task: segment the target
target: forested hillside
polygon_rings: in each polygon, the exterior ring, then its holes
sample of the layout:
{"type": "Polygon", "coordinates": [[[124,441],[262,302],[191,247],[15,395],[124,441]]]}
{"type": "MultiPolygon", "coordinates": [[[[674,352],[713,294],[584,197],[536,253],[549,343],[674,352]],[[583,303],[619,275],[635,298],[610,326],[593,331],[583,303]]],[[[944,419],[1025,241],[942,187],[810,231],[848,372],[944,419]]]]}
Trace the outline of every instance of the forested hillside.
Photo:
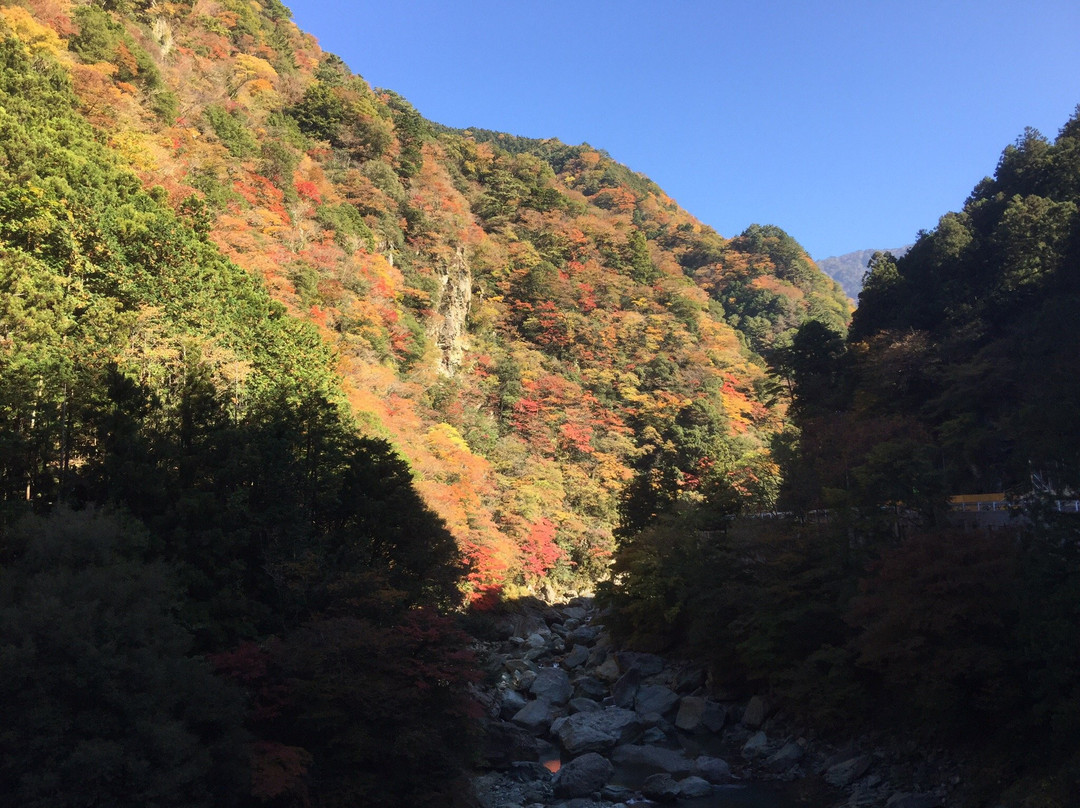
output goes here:
{"type": "Polygon", "coordinates": [[[672,647],[713,660],[717,676],[731,685],[767,689],[786,706],[844,734],[874,724],[968,756],[971,804],[1067,806],[1080,791],[1080,693],[1077,689],[1080,516],[1072,510],[1080,488],[1080,361],[1080,325],[1080,112],[1051,141],[1031,130],[1004,151],[993,176],[978,183],[961,212],[947,214],[899,260],[886,253],[875,254],[847,337],[817,321],[802,325],[789,345],[771,353],[773,367],[791,395],[790,431],[776,443],[785,482],[778,500],[792,518],[735,522],[725,531],[703,531],[718,521],[706,507],[675,510],[626,538],[616,555],[614,580],[605,586],[620,637],[640,645],[672,647]],[[948,512],[950,497],[977,494],[1011,502],[1010,516],[948,512]]]}
{"type": "Polygon", "coordinates": [[[683,211],[654,184],[591,147],[438,127],[390,90],[375,90],[294,26],[281,3],[27,0],[0,4],[0,653],[5,674],[0,791],[24,805],[453,805],[468,799],[458,777],[470,754],[468,684],[475,676],[465,640],[446,615],[467,603],[479,608],[527,591],[588,587],[607,573],[616,537],[685,502],[709,502],[726,514],[772,506],[781,483],[771,444],[783,425],[784,406],[762,356],[785,346],[809,318],[845,330],[850,309],[841,292],[779,227],[756,225],[726,240],[683,211]]]}
{"type": "MultiPolygon", "coordinates": [[[[819,273],[798,245],[778,228],[753,226],[735,239],[723,239],[682,211],[655,185],[591,148],[480,132],[456,132],[431,124],[394,92],[373,89],[291,24],[288,11],[277,3],[81,4],[42,0],[3,8],[7,27],[39,61],[67,75],[79,119],[94,127],[101,151],[134,173],[150,195],[225,257],[265,285],[273,299],[318,330],[343,380],[349,406],[366,434],[388,440],[407,460],[424,500],[444,519],[469,563],[473,596],[509,585],[534,585],[546,574],[566,586],[597,576],[610,554],[618,500],[629,479],[663,480],[667,490],[692,489],[708,478],[724,481],[749,508],[770,504],[779,480],[767,446],[778,420],[760,352],[785,342],[809,316],[843,330],[849,313],[838,287],[819,273]]],[[[45,188],[42,204],[62,204],[67,191],[45,188]]],[[[187,312],[192,321],[219,323],[217,312],[187,312]]],[[[132,223],[130,238],[149,250],[153,243],[132,223]]],[[[246,374],[243,357],[216,360],[246,374]]],[[[144,314],[140,327],[152,329],[163,314],[144,314]]]]}

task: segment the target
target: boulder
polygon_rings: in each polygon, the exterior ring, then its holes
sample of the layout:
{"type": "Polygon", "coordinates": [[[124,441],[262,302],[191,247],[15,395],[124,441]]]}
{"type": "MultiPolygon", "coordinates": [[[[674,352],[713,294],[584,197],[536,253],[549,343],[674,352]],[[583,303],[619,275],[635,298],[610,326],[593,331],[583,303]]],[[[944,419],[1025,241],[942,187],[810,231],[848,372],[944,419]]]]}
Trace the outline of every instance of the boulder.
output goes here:
{"type": "Polygon", "coordinates": [[[679,785],[670,774],[653,774],[642,783],[641,792],[646,798],[659,802],[673,802],[679,798],[679,785]]]}
{"type": "Polygon", "coordinates": [[[733,779],[729,764],[721,758],[706,756],[700,756],[695,759],[693,770],[694,774],[701,777],[711,783],[716,784],[728,783],[733,779]]]}
{"type": "Polygon", "coordinates": [[[665,666],[664,659],[658,655],[640,652],[624,651],[618,651],[616,655],[621,670],[637,669],[642,678],[655,675],[663,671],[665,666]]]}
{"type": "Polygon", "coordinates": [[[581,606],[567,606],[562,608],[561,612],[565,620],[576,620],[580,621],[585,619],[588,614],[587,610],[581,606]]]}
{"type": "Polygon", "coordinates": [[[640,735],[642,727],[639,717],[632,711],[614,707],[610,707],[598,711],[576,713],[568,717],[559,728],[557,735],[560,745],[569,755],[574,756],[590,752],[605,752],[618,745],[630,743],[640,735]]]}
{"type": "Polygon", "coordinates": [[[589,654],[589,658],[587,663],[588,667],[594,668],[598,667],[604,663],[608,657],[608,649],[598,644],[591,648],[589,654]]]}
{"type": "Polygon", "coordinates": [[[567,672],[560,668],[542,668],[529,688],[529,692],[538,699],[547,700],[551,705],[561,706],[566,704],[573,694],[573,689],[567,672]]]}
{"type": "Polygon", "coordinates": [[[762,731],[758,731],[748,739],[742,748],[741,753],[745,759],[750,759],[764,755],[768,744],[766,733],[762,731]]]}
{"type": "Polygon", "coordinates": [[[870,767],[872,760],[871,756],[863,754],[831,766],[825,772],[825,780],[831,785],[838,787],[846,787],[864,775],[870,767]]]}
{"type": "Polygon", "coordinates": [[[547,732],[554,718],[552,706],[541,698],[530,702],[524,707],[512,716],[511,721],[527,730],[535,735],[539,735],[547,732]]]}
{"type": "Polygon", "coordinates": [[[679,701],[678,695],[669,688],[661,685],[643,685],[638,688],[634,703],[635,710],[640,714],[657,713],[663,716],[674,710],[679,701]]]}
{"type": "Polygon", "coordinates": [[[612,687],[611,691],[615,706],[631,710],[634,706],[635,698],[640,687],[641,675],[637,669],[630,669],[617,680],[612,687]]]}
{"type": "Polygon", "coordinates": [[[635,795],[634,790],[626,786],[609,784],[601,788],[601,799],[611,802],[628,804],[632,802],[635,795]]]}
{"type": "Polygon", "coordinates": [[[537,781],[548,782],[551,777],[551,773],[549,769],[539,762],[533,761],[515,761],[510,767],[508,773],[510,777],[519,782],[532,782],[537,781]]]}
{"type": "Polygon", "coordinates": [[[724,707],[712,701],[707,701],[705,710],[702,717],[702,726],[711,733],[720,733],[726,722],[726,712],[724,707]]]}
{"type": "Polygon", "coordinates": [[[619,666],[614,656],[608,656],[603,663],[596,667],[593,671],[594,676],[604,681],[611,683],[615,682],[619,678],[621,674],[619,666]]]}
{"type": "Polygon", "coordinates": [[[575,644],[582,644],[588,646],[594,643],[601,631],[601,627],[593,625],[582,625],[567,634],[566,641],[575,644]]]}
{"type": "Polygon", "coordinates": [[[586,646],[579,644],[575,644],[570,652],[564,657],[562,665],[566,669],[575,669],[587,663],[589,658],[589,650],[586,646]]]}
{"type": "Polygon", "coordinates": [[[612,761],[621,766],[630,767],[641,773],[655,773],[662,772],[674,775],[685,775],[693,772],[694,764],[683,755],[680,751],[657,746],[641,745],[623,745],[615,748],[611,754],[612,761]]]}
{"type": "Polygon", "coordinates": [[[538,674],[535,670],[527,669],[513,674],[513,679],[516,689],[524,691],[528,691],[538,674]]]}
{"type": "Polygon", "coordinates": [[[608,694],[608,686],[603,682],[591,676],[579,676],[573,680],[575,696],[588,698],[598,702],[602,701],[608,694]]]}
{"type": "Polygon", "coordinates": [[[678,729],[689,732],[693,732],[703,728],[703,720],[707,704],[704,698],[693,696],[684,696],[680,701],[674,724],[678,729]]]}
{"type": "Polygon", "coordinates": [[[741,723],[748,728],[753,729],[757,729],[761,727],[764,722],[767,715],[767,704],[760,696],[754,696],[750,700],[744,712],[741,723]]]}
{"type": "Polygon", "coordinates": [[[482,752],[484,760],[491,768],[500,769],[505,768],[518,761],[536,761],[540,748],[540,742],[523,728],[504,721],[494,721],[487,724],[482,752]]]}
{"type": "Polygon", "coordinates": [[[586,797],[601,790],[613,774],[614,768],[610,762],[598,753],[590,752],[578,757],[563,765],[555,775],[553,782],[554,796],[559,797],[586,797]]]}
{"type": "Polygon", "coordinates": [[[577,697],[570,700],[568,704],[571,713],[586,712],[594,712],[602,709],[601,705],[597,701],[583,697],[577,697]]]}
{"type": "Polygon", "coordinates": [[[646,745],[659,745],[663,744],[669,740],[668,734],[661,726],[653,726],[646,729],[639,740],[640,743],[646,745]]]}
{"type": "Polygon", "coordinates": [[[711,784],[703,778],[695,776],[690,776],[678,782],[679,797],[683,799],[693,799],[707,796],[712,793],[713,788],[711,784]]]}
{"type": "Polygon", "coordinates": [[[554,718],[547,732],[548,735],[553,737],[557,735],[559,729],[568,717],[563,715],[554,718]]]}
{"type": "Polygon", "coordinates": [[[800,761],[804,755],[805,751],[801,745],[795,742],[789,742],[765,761],[765,767],[769,772],[780,773],[788,771],[800,761]]]}
{"type": "Polygon", "coordinates": [[[535,632],[528,635],[525,639],[525,643],[527,647],[535,649],[544,648],[547,643],[547,638],[538,632],[535,632]]]}
{"type": "Polygon", "coordinates": [[[504,663],[505,669],[511,672],[516,672],[520,673],[526,671],[536,672],[539,668],[535,663],[519,658],[508,658],[504,663]]]}
{"type": "Polygon", "coordinates": [[[934,794],[916,793],[896,793],[891,796],[886,804],[886,808],[942,808],[945,804],[944,799],[934,794]]]}
{"type": "Polygon", "coordinates": [[[519,711],[527,705],[527,699],[521,694],[514,690],[507,690],[501,695],[499,708],[500,716],[508,721],[519,711]]]}

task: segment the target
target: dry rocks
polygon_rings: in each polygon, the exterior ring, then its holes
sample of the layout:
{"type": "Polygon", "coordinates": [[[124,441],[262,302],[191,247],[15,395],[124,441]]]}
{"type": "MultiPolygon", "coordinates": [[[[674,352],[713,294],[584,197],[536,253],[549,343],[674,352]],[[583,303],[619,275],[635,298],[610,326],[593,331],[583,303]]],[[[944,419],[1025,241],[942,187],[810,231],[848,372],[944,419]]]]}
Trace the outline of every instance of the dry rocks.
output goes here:
{"type": "Polygon", "coordinates": [[[819,805],[883,808],[938,808],[945,805],[941,791],[902,791],[890,785],[887,767],[872,754],[855,748],[832,756],[790,732],[762,696],[741,701],[710,686],[712,677],[703,665],[671,663],[658,655],[615,650],[590,599],[580,598],[560,607],[534,606],[504,622],[502,642],[487,644],[488,660],[498,683],[481,698],[489,713],[484,772],[473,778],[477,796],[483,807],[530,806],[537,808],[618,808],[641,801],[675,803],[709,796],[715,789],[762,780],[785,781],[815,779],[827,795],[819,805]]]}

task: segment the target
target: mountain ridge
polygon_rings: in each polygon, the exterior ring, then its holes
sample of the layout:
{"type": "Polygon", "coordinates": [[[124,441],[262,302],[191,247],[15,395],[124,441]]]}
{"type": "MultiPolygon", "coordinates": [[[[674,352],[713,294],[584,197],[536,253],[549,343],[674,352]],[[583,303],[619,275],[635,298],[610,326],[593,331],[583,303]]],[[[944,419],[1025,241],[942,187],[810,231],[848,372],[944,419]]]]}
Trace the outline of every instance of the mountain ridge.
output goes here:
{"type": "Polygon", "coordinates": [[[473,591],[532,585],[550,571],[567,585],[599,575],[612,546],[622,488],[631,478],[663,477],[692,497],[701,485],[703,468],[738,485],[771,468],[768,434],[776,427],[761,353],[785,342],[811,316],[843,329],[851,309],[795,242],[779,228],[754,226],[726,240],[682,210],[651,181],[591,148],[474,130],[469,135],[432,124],[392,91],[375,91],[291,23],[287,9],[277,3],[85,7],[55,0],[5,8],[6,24],[35,42],[41,58],[57,59],[71,76],[82,114],[102,132],[110,148],[181,216],[201,229],[226,257],[260,279],[286,311],[313,324],[334,351],[353,411],[371,434],[388,439],[409,461],[425,499],[448,523],[473,565],[473,591]],[[694,452],[670,450],[688,431],[698,436],[694,452]]]}

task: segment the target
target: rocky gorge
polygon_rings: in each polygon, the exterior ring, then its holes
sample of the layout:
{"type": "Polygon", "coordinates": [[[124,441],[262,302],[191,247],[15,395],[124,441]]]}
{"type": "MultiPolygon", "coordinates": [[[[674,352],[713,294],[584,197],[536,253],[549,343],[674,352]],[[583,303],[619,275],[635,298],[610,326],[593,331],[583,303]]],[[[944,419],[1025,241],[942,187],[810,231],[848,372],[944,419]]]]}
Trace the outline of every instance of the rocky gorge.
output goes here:
{"type": "Polygon", "coordinates": [[[603,626],[603,616],[589,597],[579,597],[553,607],[537,601],[496,620],[479,650],[487,665],[487,684],[478,695],[485,711],[482,765],[472,779],[478,801],[485,808],[521,807],[605,808],[654,803],[720,808],[725,806],[791,808],[796,806],[870,808],[942,808],[949,805],[961,779],[938,751],[875,746],[872,738],[861,738],[842,745],[826,741],[781,712],[773,710],[766,695],[735,692],[725,688],[705,665],[617,648],[603,626]]]}

